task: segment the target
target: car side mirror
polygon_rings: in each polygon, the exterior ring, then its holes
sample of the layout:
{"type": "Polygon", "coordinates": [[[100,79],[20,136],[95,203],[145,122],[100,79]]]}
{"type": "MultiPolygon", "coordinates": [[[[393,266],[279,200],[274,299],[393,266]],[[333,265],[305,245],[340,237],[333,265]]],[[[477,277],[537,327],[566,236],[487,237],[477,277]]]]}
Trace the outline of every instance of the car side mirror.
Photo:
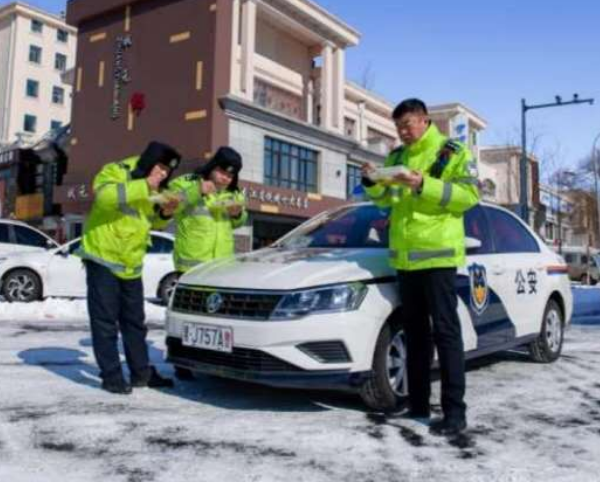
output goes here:
{"type": "Polygon", "coordinates": [[[57,247],[56,243],[48,239],[47,241],[46,239],[46,244],[45,249],[49,250],[57,247]]]}
{"type": "Polygon", "coordinates": [[[466,237],[465,240],[465,246],[468,252],[470,250],[474,250],[482,247],[482,243],[479,239],[471,237],[466,237]]]}

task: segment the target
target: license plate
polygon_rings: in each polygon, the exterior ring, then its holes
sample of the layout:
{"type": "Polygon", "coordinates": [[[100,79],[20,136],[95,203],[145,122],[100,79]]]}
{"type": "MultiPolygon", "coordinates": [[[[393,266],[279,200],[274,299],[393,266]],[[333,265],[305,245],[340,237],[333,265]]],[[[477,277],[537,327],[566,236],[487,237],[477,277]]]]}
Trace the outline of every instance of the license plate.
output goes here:
{"type": "Polygon", "coordinates": [[[183,334],[182,343],[186,346],[211,350],[215,351],[231,353],[233,348],[233,329],[225,327],[217,327],[204,325],[193,323],[187,323],[183,325],[183,334]]]}

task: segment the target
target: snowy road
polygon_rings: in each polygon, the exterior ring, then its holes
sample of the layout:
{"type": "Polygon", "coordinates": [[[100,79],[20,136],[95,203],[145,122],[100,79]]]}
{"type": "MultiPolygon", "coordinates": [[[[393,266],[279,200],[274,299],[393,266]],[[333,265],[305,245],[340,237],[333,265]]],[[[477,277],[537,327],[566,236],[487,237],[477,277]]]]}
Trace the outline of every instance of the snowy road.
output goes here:
{"type": "MultiPolygon", "coordinates": [[[[519,353],[502,354],[471,366],[468,376],[468,398],[471,428],[465,436],[450,441],[429,436],[426,425],[364,412],[360,402],[352,396],[283,391],[205,378],[164,391],[138,390],[130,397],[112,396],[100,390],[91,352],[89,333],[81,302],[63,303],[7,314],[7,304],[1,304],[0,330],[0,481],[20,482],[121,481],[131,482],[190,481],[421,481],[600,481],[600,326],[574,326],[568,333],[564,357],[554,365],[536,365],[519,353]]],[[[150,306],[152,358],[162,371],[171,371],[162,362],[164,347],[160,321],[163,310],[150,306]]]]}

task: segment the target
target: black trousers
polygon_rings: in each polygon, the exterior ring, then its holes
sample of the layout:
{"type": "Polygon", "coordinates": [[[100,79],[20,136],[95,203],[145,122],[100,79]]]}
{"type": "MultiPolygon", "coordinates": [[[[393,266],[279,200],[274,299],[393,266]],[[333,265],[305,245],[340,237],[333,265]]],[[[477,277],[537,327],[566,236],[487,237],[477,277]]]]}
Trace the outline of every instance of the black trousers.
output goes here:
{"type": "Polygon", "coordinates": [[[119,380],[123,378],[118,349],[118,333],[121,332],[127,364],[130,370],[132,380],[146,380],[150,375],[148,349],[146,344],[147,328],[145,324],[143,285],[141,279],[131,280],[123,280],[117,277],[107,268],[94,262],[85,261],[86,268],[88,295],[87,301],[91,327],[94,354],[100,370],[100,375],[103,380],[119,380]]]}
{"type": "Polygon", "coordinates": [[[419,411],[428,411],[431,391],[431,378],[430,363],[432,359],[433,345],[437,348],[441,379],[441,404],[445,416],[452,418],[464,418],[466,413],[466,405],[464,401],[465,387],[464,351],[460,321],[457,313],[456,268],[438,268],[418,271],[399,271],[400,296],[402,305],[402,315],[406,334],[409,401],[412,409],[419,411]]]}

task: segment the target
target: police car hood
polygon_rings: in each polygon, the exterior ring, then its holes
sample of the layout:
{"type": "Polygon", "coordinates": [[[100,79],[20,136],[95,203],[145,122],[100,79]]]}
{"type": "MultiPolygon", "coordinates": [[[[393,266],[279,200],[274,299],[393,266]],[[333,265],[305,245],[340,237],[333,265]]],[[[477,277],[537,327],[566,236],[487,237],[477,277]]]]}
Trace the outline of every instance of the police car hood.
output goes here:
{"type": "Polygon", "coordinates": [[[179,281],[183,284],[224,288],[272,290],[291,290],[331,284],[374,279],[396,275],[389,266],[387,249],[363,248],[351,249],[329,248],[268,248],[261,250],[200,265],[184,275],[179,281]]]}

